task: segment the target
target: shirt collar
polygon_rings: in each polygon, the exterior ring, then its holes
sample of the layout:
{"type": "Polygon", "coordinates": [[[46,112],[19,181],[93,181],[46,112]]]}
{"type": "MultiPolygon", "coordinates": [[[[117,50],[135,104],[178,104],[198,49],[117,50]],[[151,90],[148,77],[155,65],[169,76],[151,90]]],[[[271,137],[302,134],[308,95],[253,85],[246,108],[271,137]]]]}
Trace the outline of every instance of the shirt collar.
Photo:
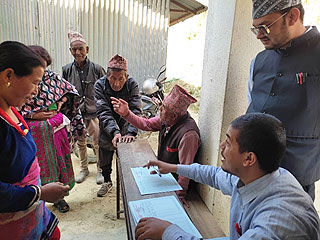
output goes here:
{"type": "MultiPolygon", "coordinates": [[[[86,57],[84,61],[85,62],[83,67],[84,69],[89,62],[89,60],[87,56],[86,57]]],[[[77,62],[76,61],[75,59],[74,62],[74,63],[76,67],[81,69],[77,62]]]]}
{"type": "Polygon", "coordinates": [[[288,46],[284,48],[282,48],[276,49],[281,52],[286,52],[290,50],[292,48],[297,48],[301,46],[308,46],[309,43],[313,41],[318,41],[319,35],[319,31],[318,33],[317,27],[313,26],[307,26],[305,27],[306,31],[302,35],[290,41],[288,46]]]}
{"type": "Polygon", "coordinates": [[[267,174],[260,178],[246,185],[242,185],[244,184],[239,180],[238,186],[237,184],[239,194],[242,199],[243,206],[244,205],[245,205],[260,195],[273,181],[275,179],[280,175],[279,169],[277,169],[277,170],[269,174],[267,174]]]}

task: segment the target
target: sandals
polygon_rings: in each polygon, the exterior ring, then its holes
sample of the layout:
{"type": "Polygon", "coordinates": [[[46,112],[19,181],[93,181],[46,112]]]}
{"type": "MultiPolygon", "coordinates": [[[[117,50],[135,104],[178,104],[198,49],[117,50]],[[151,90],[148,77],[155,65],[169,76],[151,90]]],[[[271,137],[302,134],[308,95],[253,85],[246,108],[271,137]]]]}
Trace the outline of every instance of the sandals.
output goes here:
{"type": "Polygon", "coordinates": [[[57,208],[60,211],[58,212],[64,213],[69,211],[70,209],[69,205],[68,204],[64,199],[60,199],[62,200],[59,200],[53,204],[53,207],[57,208]]]}

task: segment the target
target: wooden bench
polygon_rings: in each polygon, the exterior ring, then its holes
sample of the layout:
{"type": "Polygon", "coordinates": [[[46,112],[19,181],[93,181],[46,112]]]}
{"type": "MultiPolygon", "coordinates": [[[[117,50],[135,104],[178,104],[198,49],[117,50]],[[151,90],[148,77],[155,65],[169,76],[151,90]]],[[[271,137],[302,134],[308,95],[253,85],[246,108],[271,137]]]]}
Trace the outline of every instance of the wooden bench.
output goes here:
{"type": "MultiPolygon", "coordinates": [[[[157,159],[152,149],[146,140],[136,140],[135,142],[127,144],[128,143],[119,143],[117,153],[117,218],[120,218],[121,213],[125,214],[128,239],[134,239],[135,224],[128,207],[128,202],[142,199],[173,195],[173,196],[177,197],[175,192],[160,193],[141,196],[131,172],[131,167],[139,167],[145,165],[150,160],[157,159]],[[123,204],[123,210],[120,209],[120,189],[121,189],[123,204]]],[[[187,200],[191,208],[185,208],[188,215],[203,237],[204,238],[212,238],[225,236],[223,232],[217,223],[213,216],[197,193],[193,192],[188,195],[187,200]]]]}

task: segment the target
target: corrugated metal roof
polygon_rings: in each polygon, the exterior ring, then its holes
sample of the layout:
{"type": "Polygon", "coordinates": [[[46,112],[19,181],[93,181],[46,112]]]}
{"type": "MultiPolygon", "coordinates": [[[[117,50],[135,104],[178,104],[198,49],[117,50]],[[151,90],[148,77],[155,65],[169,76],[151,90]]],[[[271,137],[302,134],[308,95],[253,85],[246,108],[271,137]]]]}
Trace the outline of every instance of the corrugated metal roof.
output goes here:
{"type": "Polygon", "coordinates": [[[207,6],[204,5],[194,0],[170,0],[170,19],[169,26],[171,26],[180,22],[193,16],[201,13],[207,10],[207,6]]]}

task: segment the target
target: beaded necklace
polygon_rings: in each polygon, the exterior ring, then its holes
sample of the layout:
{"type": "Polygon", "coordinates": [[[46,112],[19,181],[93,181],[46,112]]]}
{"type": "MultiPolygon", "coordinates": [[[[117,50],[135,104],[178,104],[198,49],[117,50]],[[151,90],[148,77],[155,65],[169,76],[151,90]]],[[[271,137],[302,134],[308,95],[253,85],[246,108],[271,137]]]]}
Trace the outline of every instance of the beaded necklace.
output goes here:
{"type": "Polygon", "coordinates": [[[21,136],[25,137],[29,131],[28,125],[27,124],[23,118],[14,107],[11,107],[12,112],[13,112],[18,119],[22,124],[24,126],[24,130],[21,129],[9,116],[9,115],[0,108],[0,117],[4,119],[7,123],[13,127],[19,132],[21,136]]]}

